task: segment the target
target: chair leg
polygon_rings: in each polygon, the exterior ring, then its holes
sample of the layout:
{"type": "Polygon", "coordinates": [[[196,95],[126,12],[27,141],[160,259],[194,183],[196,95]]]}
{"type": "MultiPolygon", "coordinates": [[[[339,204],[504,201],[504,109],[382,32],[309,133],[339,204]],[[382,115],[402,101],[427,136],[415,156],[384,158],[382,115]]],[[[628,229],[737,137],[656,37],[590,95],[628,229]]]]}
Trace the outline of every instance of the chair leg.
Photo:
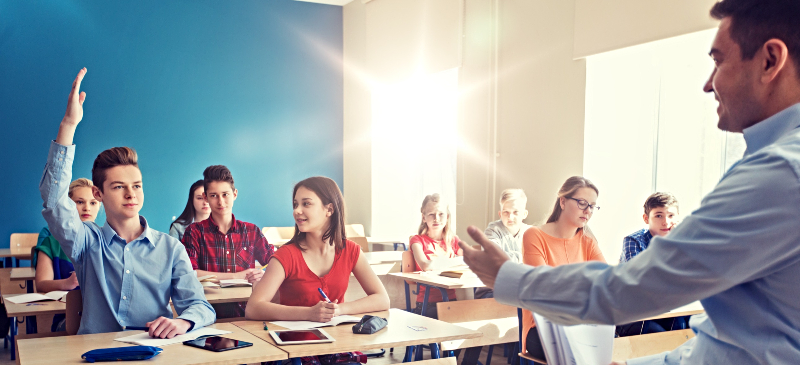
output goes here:
{"type": "Polygon", "coordinates": [[[489,365],[491,364],[491,360],[493,351],[494,345],[490,345],[489,348],[487,356],[486,363],[485,365],[489,365]]]}

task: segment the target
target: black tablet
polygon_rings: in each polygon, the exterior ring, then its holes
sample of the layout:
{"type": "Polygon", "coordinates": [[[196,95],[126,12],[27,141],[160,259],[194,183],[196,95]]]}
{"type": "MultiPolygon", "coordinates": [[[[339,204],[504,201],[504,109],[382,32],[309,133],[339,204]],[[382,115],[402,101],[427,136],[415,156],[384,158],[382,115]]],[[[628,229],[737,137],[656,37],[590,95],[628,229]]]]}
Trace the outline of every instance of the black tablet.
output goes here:
{"type": "Polygon", "coordinates": [[[210,337],[204,337],[193,340],[183,342],[184,345],[201,348],[207,350],[217,352],[226,351],[234,349],[252,346],[252,343],[218,336],[212,336],[210,337]]]}

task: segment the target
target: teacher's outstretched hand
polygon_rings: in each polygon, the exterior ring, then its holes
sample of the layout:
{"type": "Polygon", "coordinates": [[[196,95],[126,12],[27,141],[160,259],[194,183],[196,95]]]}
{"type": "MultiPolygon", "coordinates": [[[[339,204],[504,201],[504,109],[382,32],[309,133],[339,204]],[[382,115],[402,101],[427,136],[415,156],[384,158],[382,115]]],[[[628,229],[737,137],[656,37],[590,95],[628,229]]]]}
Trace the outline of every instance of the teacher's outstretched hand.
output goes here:
{"type": "Polygon", "coordinates": [[[474,248],[462,241],[459,244],[463,252],[464,260],[469,267],[487,287],[494,288],[495,280],[500,269],[503,264],[511,258],[496,244],[490,241],[481,230],[474,226],[469,226],[467,231],[474,241],[482,246],[483,250],[479,250],[474,248]]]}

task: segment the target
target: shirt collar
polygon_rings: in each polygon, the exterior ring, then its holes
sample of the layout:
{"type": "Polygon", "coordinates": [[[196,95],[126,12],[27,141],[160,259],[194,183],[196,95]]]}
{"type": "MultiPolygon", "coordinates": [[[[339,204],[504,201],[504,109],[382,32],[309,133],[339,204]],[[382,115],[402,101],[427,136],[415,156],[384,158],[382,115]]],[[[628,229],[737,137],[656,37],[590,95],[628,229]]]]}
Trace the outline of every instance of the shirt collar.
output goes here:
{"type": "MultiPolygon", "coordinates": [[[[141,240],[144,242],[149,243],[151,247],[155,247],[155,241],[152,230],[149,227],[149,225],[144,217],[140,215],[139,218],[140,223],[144,228],[143,233],[133,241],[130,242],[135,242],[141,240]]],[[[117,232],[108,224],[108,220],[101,229],[103,235],[106,243],[113,243],[114,237],[117,237],[121,242],[125,243],[125,240],[118,236],[117,232]]]]}
{"type": "MultiPolygon", "coordinates": [[[[236,233],[241,233],[240,231],[243,227],[243,223],[235,219],[235,215],[232,214],[232,224],[230,229],[229,232],[236,233]]],[[[214,232],[219,232],[219,227],[215,221],[213,219],[211,215],[207,220],[208,221],[210,226],[214,232]]]]}
{"type": "Polygon", "coordinates": [[[790,131],[800,126],[800,103],[791,106],[770,117],[747,128],[743,132],[747,147],[744,155],[747,156],[775,142],[790,131]]]}

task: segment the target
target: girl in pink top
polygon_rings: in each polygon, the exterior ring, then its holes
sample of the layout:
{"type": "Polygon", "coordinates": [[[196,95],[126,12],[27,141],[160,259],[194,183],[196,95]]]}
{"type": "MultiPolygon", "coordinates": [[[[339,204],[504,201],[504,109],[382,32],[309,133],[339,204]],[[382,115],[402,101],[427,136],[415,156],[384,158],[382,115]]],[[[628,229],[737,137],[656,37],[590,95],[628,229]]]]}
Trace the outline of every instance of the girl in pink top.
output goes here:
{"type": "MultiPolygon", "coordinates": [[[[425,197],[421,207],[422,220],[418,230],[418,235],[413,236],[410,240],[410,245],[416,264],[416,271],[428,271],[433,269],[436,258],[451,258],[463,255],[458,244],[460,240],[455,234],[455,230],[451,223],[451,216],[448,205],[443,202],[439,194],[435,193],[425,197]]],[[[435,303],[444,300],[439,289],[431,289],[425,315],[433,318],[437,318],[435,303]]],[[[421,288],[416,298],[417,306],[416,313],[420,314],[425,290],[421,288]]],[[[455,290],[447,290],[449,300],[455,300],[455,290]]]]}
{"type": "MultiPolygon", "coordinates": [[[[595,238],[591,233],[587,225],[595,210],[600,210],[596,203],[599,192],[596,186],[587,179],[579,176],[572,176],[564,183],[558,193],[553,210],[546,223],[539,227],[531,227],[524,233],[522,249],[523,263],[534,266],[554,266],[587,261],[605,261],[595,238]]],[[[523,310],[523,346],[531,356],[541,359],[545,358],[533,317],[530,311],[523,310]]]]}

